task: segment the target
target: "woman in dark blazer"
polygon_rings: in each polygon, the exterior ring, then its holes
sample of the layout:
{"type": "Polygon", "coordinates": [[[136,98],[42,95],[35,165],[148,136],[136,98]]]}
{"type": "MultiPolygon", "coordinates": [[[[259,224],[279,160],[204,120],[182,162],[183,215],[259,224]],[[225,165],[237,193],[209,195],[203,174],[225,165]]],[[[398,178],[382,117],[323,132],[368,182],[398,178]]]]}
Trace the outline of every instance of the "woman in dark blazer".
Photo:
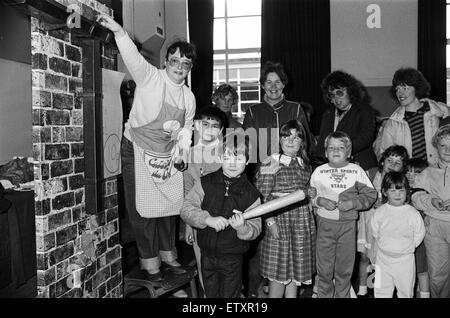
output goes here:
{"type": "Polygon", "coordinates": [[[322,80],[321,87],[325,102],[331,107],[323,114],[319,138],[315,153],[317,162],[325,161],[325,154],[324,143],[325,139],[331,132],[338,131],[342,131],[348,134],[352,141],[352,155],[355,162],[361,165],[362,168],[366,170],[377,165],[376,158],[372,148],[372,144],[376,136],[376,121],[375,112],[370,104],[370,98],[364,85],[353,76],[345,72],[338,70],[330,73],[322,80]]]}

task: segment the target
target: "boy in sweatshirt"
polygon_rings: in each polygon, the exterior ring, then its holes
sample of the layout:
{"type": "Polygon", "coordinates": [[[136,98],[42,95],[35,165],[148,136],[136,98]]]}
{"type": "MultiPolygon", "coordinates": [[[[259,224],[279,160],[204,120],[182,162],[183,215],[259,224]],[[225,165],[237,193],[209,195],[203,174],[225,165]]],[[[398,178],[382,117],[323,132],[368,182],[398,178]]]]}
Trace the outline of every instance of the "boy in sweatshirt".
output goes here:
{"type": "Polygon", "coordinates": [[[229,141],[224,143],[223,154],[221,154],[222,167],[217,171],[201,177],[200,181],[195,183],[193,187],[185,199],[181,213],[181,218],[191,226],[197,228],[197,239],[201,252],[201,264],[205,294],[207,298],[239,298],[242,284],[242,256],[248,249],[249,245],[248,241],[255,239],[261,233],[261,217],[245,220],[242,213],[260,204],[260,194],[247,178],[244,171],[249,159],[249,152],[248,143],[229,141]]]}
{"type": "Polygon", "coordinates": [[[416,192],[412,195],[412,203],[418,209],[423,211],[426,215],[424,222],[426,229],[426,233],[424,241],[426,250],[427,258],[428,271],[430,282],[430,290],[432,298],[450,298],[450,124],[439,127],[432,139],[432,144],[437,151],[438,157],[437,164],[429,166],[418,175],[415,180],[415,187],[420,188],[426,191],[416,192]]]}
{"type": "Polygon", "coordinates": [[[377,193],[363,169],[359,166],[349,162],[352,146],[351,140],[345,132],[335,131],[325,138],[325,155],[329,162],[316,168],[311,177],[311,187],[316,188],[317,194],[312,202],[317,208],[317,241],[316,246],[317,278],[317,290],[319,298],[350,298],[350,282],[354,265],[356,250],[356,221],[360,210],[368,210],[377,199],[377,193]]]}

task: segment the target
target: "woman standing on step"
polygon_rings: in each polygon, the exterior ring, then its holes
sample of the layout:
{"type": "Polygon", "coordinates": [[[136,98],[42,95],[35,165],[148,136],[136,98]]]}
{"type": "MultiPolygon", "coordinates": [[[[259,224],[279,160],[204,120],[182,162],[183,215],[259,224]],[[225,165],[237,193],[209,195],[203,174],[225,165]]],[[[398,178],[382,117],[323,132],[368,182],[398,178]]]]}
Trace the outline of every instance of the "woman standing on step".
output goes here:
{"type": "Polygon", "coordinates": [[[126,205],[131,225],[136,238],[141,268],[148,279],[157,282],[162,281],[161,264],[178,274],[187,272],[177,261],[177,254],[175,246],[176,228],[176,217],[180,212],[183,201],[183,177],[181,171],[186,162],[191,142],[193,118],[195,113],[195,96],[185,84],[185,80],[191,69],[196,58],[196,48],[186,41],[178,41],[169,46],[166,54],[165,69],[158,69],[146,61],[123,28],[109,16],[100,15],[98,19],[100,24],[114,33],[116,43],[126,66],[136,84],[135,96],[129,118],[126,124],[121,149],[123,178],[126,205]]]}

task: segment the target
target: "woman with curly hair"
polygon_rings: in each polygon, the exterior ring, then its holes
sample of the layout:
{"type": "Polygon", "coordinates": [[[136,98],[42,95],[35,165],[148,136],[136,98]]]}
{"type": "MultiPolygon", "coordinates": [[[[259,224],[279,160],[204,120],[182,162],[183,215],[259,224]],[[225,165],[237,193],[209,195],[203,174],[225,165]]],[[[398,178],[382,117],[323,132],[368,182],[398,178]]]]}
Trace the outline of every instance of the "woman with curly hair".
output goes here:
{"type": "Polygon", "coordinates": [[[358,163],[366,170],[378,164],[372,148],[372,144],[375,139],[376,131],[376,122],[375,113],[370,104],[370,98],[364,85],[353,76],[341,70],[330,72],[322,81],[321,86],[324,100],[331,107],[323,114],[318,143],[316,150],[316,159],[323,160],[325,155],[324,142],[326,137],[331,133],[335,131],[342,131],[348,134],[352,141],[353,146],[352,151],[353,160],[358,163]]]}
{"type": "Polygon", "coordinates": [[[431,88],[428,82],[419,70],[412,68],[399,68],[394,75],[390,92],[394,99],[398,100],[400,105],[384,123],[379,132],[373,148],[379,158],[385,149],[394,144],[402,145],[406,148],[410,157],[427,160],[430,165],[436,164],[438,159],[437,152],[431,143],[432,136],[436,133],[440,124],[440,118],[445,118],[450,115],[450,108],[443,103],[437,102],[427,98],[431,88]]]}

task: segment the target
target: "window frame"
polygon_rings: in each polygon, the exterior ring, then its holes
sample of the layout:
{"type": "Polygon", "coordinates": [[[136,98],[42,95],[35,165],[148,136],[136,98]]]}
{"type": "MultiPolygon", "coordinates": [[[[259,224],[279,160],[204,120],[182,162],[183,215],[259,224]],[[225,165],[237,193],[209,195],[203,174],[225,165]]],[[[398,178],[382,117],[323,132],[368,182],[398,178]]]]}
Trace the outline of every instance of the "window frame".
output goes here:
{"type": "Polygon", "coordinates": [[[245,111],[243,111],[243,105],[259,103],[261,100],[261,91],[259,81],[259,77],[261,66],[261,62],[260,58],[261,54],[261,45],[258,47],[251,47],[235,49],[230,49],[228,46],[228,39],[229,35],[228,28],[228,23],[230,19],[252,17],[261,17],[261,14],[237,15],[228,16],[228,0],[224,0],[224,15],[214,16],[214,21],[219,20],[224,20],[225,44],[225,49],[214,49],[213,53],[214,57],[213,76],[213,89],[224,83],[228,83],[236,88],[239,99],[237,112],[233,110],[232,114],[240,119],[245,115],[245,111]],[[254,53],[258,56],[256,61],[251,61],[250,57],[248,62],[243,62],[242,65],[248,65],[243,67],[248,69],[257,67],[257,77],[253,78],[245,78],[244,83],[241,79],[240,73],[241,69],[240,67],[234,67],[230,60],[229,56],[235,54],[242,54],[245,53],[254,53]],[[242,92],[254,92],[255,90],[245,88],[253,88],[254,86],[258,86],[257,93],[258,99],[252,100],[242,100],[242,92]],[[216,60],[220,61],[223,59],[215,59],[219,55],[224,55],[224,59],[223,68],[216,65],[216,60]],[[219,74],[220,70],[225,70],[225,81],[221,80],[219,74]],[[231,71],[236,69],[236,78],[231,78],[231,71]],[[251,83],[247,83],[250,79],[251,83]]]}

